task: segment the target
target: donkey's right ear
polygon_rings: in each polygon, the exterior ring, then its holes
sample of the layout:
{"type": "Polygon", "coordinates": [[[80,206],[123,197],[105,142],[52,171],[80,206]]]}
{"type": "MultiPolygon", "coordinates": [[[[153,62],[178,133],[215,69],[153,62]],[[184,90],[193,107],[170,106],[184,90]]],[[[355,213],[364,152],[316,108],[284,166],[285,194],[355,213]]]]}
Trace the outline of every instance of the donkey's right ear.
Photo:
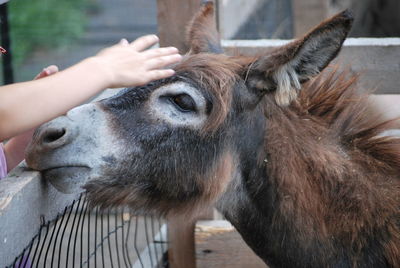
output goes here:
{"type": "Polygon", "coordinates": [[[351,28],[353,19],[350,12],[344,11],[322,23],[303,37],[275,50],[271,53],[259,57],[248,66],[245,79],[248,87],[258,95],[262,96],[266,93],[271,92],[275,94],[275,99],[278,105],[286,106],[297,97],[297,91],[301,89],[301,84],[322,71],[336,56],[340,50],[347,35],[351,28]]]}

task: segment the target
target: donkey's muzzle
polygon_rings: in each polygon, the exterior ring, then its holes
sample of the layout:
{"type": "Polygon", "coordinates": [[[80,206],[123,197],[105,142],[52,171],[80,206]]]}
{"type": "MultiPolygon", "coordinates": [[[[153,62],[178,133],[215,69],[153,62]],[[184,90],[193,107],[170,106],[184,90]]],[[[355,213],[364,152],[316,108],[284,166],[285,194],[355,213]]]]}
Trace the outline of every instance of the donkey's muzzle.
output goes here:
{"type": "Polygon", "coordinates": [[[28,146],[26,152],[26,158],[27,164],[31,167],[35,169],[42,170],[48,168],[45,166],[43,166],[43,161],[44,156],[50,155],[54,152],[71,143],[77,135],[77,129],[72,125],[70,120],[66,116],[62,116],[43,125],[38,128],[33,135],[31,143],[28,146]]]}
{"type": "Polygon", "coordinates": [[[90,103],[75,108],[71,110],[64,116],[59,117],[39,127],[34,134],[31,143],[28,145],[26,153],[26,162],[28,167],[41,172],[43,178],[47,180],[61,192],[72,193],[81,190],[81,186],[90,179],[101,177],[104,168],[110,165],[108,160],[117,155],[113,152],[118,148],[113,141],[114,137],[110,133],[107,116],[99,106],[95,103],[90,103]]]}

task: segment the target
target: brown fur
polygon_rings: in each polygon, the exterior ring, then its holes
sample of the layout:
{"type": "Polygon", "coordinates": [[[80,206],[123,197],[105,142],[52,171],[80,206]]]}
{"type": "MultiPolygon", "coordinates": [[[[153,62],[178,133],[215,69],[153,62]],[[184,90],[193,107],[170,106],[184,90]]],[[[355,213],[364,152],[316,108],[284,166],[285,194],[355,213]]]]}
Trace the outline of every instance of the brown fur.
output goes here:
{"type": "MultiPolygon", "coordinates": [[[[298,99],[289,107],[281,107],[276,104],[272,94],[266,95],[263,101],[269,128],[265,144],[265,153],[267,172],[276,188],[281,206],[275,216],[276,224],[291,222],[294,228],[301,228],[299,239],[306,243],[311,235],[327,241],[334,236],[349,244],[348,250],[357,253],[368,243],[364,237],[374,237],[376,232],[384,227],[388,235],[394,238],[384,245],[386,256],[393,267],[400,266],[399,253],[400,238],[399,221],[394,215],[398,215],[400,204],[400,179],[400,139],[392,137],[377,137],[379,133],[391,127],[392,121],[384,122],[379,121],[379,117],[371,117],[368,108],[368,94],[360,93],[356,86],[357,76],[349,77],[336,69],[326,71],[303,86],[298,99]]],[[[231,104],[231,89],[237,76],[252,59],[245,57],[237,58],[203,53],[198,55],[190,55],[177,68],[177,72],[186,72],[204,88],[210,91],[215,98],[213,112],[209,119],[205,132],[215,130],[225,120],[231,104]]]]}
{"type": "MultiPolygon", "coordinates": [[[[400,221],[399,217],[400,199],[400,139],[392,137],[378,137],[379,133],[391,127],[392,121],[384,122],[377,116],[372,116],[369,112],[368,94],[362,93],[356,88],[357,76],[349,77],[344,73],[339,73],[336,68],[323,72],[311,81],[303,85],[298,97],[289,107],[277,105],[274,95],[275,81],[266,79],[276,68],[290,61],[307,40],[326,31],[336,31],[337,24],[348,24],[352,21],[348,17],[341,14],[323,23],[304,37],[272,52],[260,57],[231,57],[207,54],[191,55],[177,68],[177,72],[186,72],[205,89],[215,97],[213,104],[215,108],[204,131],[215,131],[225,120],[231,105],[232,95],[231,90],[239,73],[246,81],[250,71],[262,73],[259,77],[252,77],[253,87],[263,91],[269,91],[262,101],[268,124],[265,140],[264,152],[260,154],[259,164],[264,163],[275,191],[280,206],[274,213],[274,224],[279,225],[285,224],[298,231],[297,240],[306,247],[311,236],[333,247],[333,238],[347,246],[346,250],[353,256],[361,255],[361,250],[371,243],[368,239],[380,239],[385,252],[385,256],[391,266],[400,268],[400,221]],[[390,237],[386,242],[384,237],[390,237]]],[[[216,43],[217,35],[211,29],[209,16],[213,11],[207,5],[192,22],[189,36],[194,53],[206,52],[211,39],[216,43]]],[[[346,32],[338,29],[337,34],[345,36],[346,32]]],[[[358,259],[352,259],[355,266],[358,259]]],[[[337,55],[333,53],[329,61],[337,55]]]]}
{"type": "Polygon", "coordinates": [[[265,113],[269,121],[269,130],[266,137],[265,148],[267,155],[267,171],[276,189],[281,206],[275,213],[276,224],[291,223],[304,236],[297,238],[305,243],[315,236],[329,244],[330,237],[337,237],[348,246],[347,251],[354,251],[356,256],[369,242],[366,238],[391,236],[390,240],[384,245],[386,257],[394,268],[400,266],[400,228],[399,224],[400,192],[400,138],[376,136],[390,125],[390,122],[380,123],[374,118],[366,117],[367,97],[357,92],[355,85],[356,77],[347,78],[345,74],[334,72],[323,74],[303,87],[298,100],[288,108],[278,107],[269,95],[265,100],[265,113]]]}
{"type": "MultiPolygon", "coordinates": [[[[371,117],[368,111],[368,94],[361,94],[356,86],[357,76],[351,77],[334,69],[323,72],[315,79],[304,85],[297,100],[289,107],[281,107],[276,104],[272,94],[265,96],[264,101],[265,115],[269,121],[269,129],[266,139],[265,148],[266,166],[281,201],[281,208],[275,213],[276,224],[282,224],[282,219],[293,224],[293,228],[302,228],[300,239],[306,243],[310,236],[317,236],[323,240],[329,240],[331,236],[339,237],[350,245],[348,250],[357,252],[365,246],[365,233],[373,237],[375,232],[385,226],[386,230],[394,239],[384,245],[387,258],[395,268],[400,265],[399,255],[400,233],[397,216],[400,205],[400,179],[400,139],[392,137],[377,137],[379,133],[391,127],[392,121],[384,122],[379,121],[379,117],[371,117]]],[[[230,58],[223,55],[202,54],[189,56],[176,70],[189,73],[191,77],[215,96],[214,111],[210,118],[205,132],[215,130],[224,121],[229,110],[231,99],[231,90],[237,74],[251,58],[230,58]]]]}
{"type": "MultiPolygon", "coordinates": [[[[352,18],[347,12],[343,12],[320,25],[304,37],[272,52],[257,57],[231,56],[210,53],[221,51],[213,17],[213,4],[207,3],[193,21],[188,36],[191,43],[191,51],[175,68],[177,76],[169,80],[161,80],[148,87],[131,89],[121,96],[101,103],[105,113],[110,113],[114,128],[121,131],[118,139],[137,150],[122,152],[126,155],[113,166],[106,161],[100,178],[92,178],[84,187],[87,191],[92,205],[110,206],[127,205],[139,211],[163,214],[183,214],[188,218],[215,204],[235,226],[249,245],[267,263],[280,267],[315,267],[360,265],[373,263],[400,268],[400,138],[379,136],[382,132],[392,127],[393,121],[384,122],[377,116],[371,116],[367,93],[363,93],[356,87],[357,77],[341,73],[335,68],[321,72],[337,54],[351,26],[352,18]],[[146,110],[140,105],[157,86],[181,79],[195,87],[203,94],[207,104],[204,112],[208,118],[200,130],[164,124],[159,128],[156,120],[148,121],[146,110]],[[130,105],[123,106],[125,99],[131,99],[130,105]]],[[[106,159],[116,158],[106,155],[106,159]]]]}
{"type": "Polygon", "coordinates": [[[173,213],[182,214],[189,218],[196,217],[196,215],[200,215],[208,209],[219,199],[221,195],[227,188],[234,174],[235,170],[235,165],[237,165],[237,162],[232,154],[227,153],[221,157],[215,166],[211,169],[209,174],[207,174],[206,178],[198,178],[198,184],[202,190],[202,194],[200,198],[195,201],[195,204],[189,204],[187,207],[186,205],[184,210],[177,211],[173,211],[173,213]]]}
{"type": "Polygon", "coordinates": [[[238,78],[238,73],[243,67],[233,58],[224,55],[210,54],[203,53],[201,54],[187,55],[175,68],[176,74],[185,73],[200,85],[198,86],[210,92],[214,99],[212,111],[203,130],[205,132],[215,130],[225,119],[229,111],[232,95],[231,89],[238,78]]]}
{"type": "Polygon", "coordinates": [[[93,207],[98,205],[103,209],[113,206],[123,206],[127,205],[135,209],[144,213],[153,213],[155,210],[157,214],[165,214],[169,216],[180,215],[184,216],[186,220],[191,220],[198,215],[200,215],[208,209],[209,209],[211,204],[214,204],[230,183],[234,173],[237,162],[234,155],[230,153],[224,153],[206,175],[197,174],[195,178],[191,178],[200,192],[199,197],[188,202],[176,202],[172,207],[170,202],[163,203],[159,203],[155,206],[151,203],[149,199],[141,196],[135,189],[119,185],[107,185],[107,187],[100,187],[96,184],[86,184],[85,188],[90,194],[90,205],[93,207]]]}

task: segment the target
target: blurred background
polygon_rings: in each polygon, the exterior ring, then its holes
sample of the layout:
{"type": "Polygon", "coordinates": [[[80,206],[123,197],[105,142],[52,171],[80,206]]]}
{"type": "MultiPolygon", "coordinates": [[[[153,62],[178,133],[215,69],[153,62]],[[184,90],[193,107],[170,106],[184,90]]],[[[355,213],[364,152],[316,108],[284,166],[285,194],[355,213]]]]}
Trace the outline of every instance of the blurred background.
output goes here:
{"type": "Polygon", "coordinates": [[[157,6],[156,1],[140,0],[37,0],[33,1],[19,0],[10,0],[8,4],[8,17],[10,33],[12,60],[15,81],[22,81],[31,79],[46,66],[54,63],[63,69],[85,58],[93,55],[103,48],[118,42],[123,37],[131,40],[148,33],[157,33],[157,6]]]}
{"type": "MultiPolygon", "coordinates": [[[[14,82],[29,80],[33,78],[42,68],[51,64],[57,64],[62,70],[86,57],[93,55],[103,48],[117,42],[124,37],[131,41],[144,34],[157,33],[157,0],[37,0],[33,1],[21,0],[12,0],[5,4],[1,5],[2,14],[6,12],[8,16],[9,39],[11,43],[11,49],[8,53],[11,59],[14,82]]],[[[351,8],[355,14],[356,19],[351,36],[358,37],[400,37],[400,0],[237,0],[217,0],[218,8],[218,26],[224,39],[290,39],[302,34],[325,18],[345,8],[351,8]]],[[[1,19],[2,27],[7,18],[2,15],[1,19]]],[[[0,78],[4,84],[4,76],[2,71],[0,78]]],[[[2,62],[7,59],[3,55],[0,59],[2,62]]],[[[7,37],[2,29],[2,38],[7,37]]],[[[0,3],[8,1],[0,0],[0,3]]]]}

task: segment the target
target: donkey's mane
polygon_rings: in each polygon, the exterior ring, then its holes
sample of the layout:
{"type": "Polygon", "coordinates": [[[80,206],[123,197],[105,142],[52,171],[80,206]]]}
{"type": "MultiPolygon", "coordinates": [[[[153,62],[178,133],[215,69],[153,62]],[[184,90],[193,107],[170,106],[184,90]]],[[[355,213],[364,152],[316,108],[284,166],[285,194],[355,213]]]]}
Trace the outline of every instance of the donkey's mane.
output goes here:
{"type": "MultiPolygon", "coordinates": [[[[383,115],[374,110],[369,100],[370,92],[360,89],[357,85],[358,75],[348,75],[349,71],[339,71],[337,67],[330,67],[314,79],[304,85],[300,92],[298,100],[289,108],[300,119],[309,119],[319,125],[327,129],[327,133],[330,139],[334,138],[339,146],[340,144],[343,150],[348,151],[354,150],[374,158],[370,161],[379,161],[378,169],[381,172],[398,176],[400,173],[400,140],[398,137],[384,136],[380,135],[385,131],[398,127],[400,118],[396,118],[391,120],[384,120],[383,115]]],[[[275,110],[278,105],[271,105],[275,110]]]]}
{"type": "Polygon", "coordinates": [[[339,237],[350,246],[348,250],[360,255],[360,250],[373,241],[366,241],[366,237],[384,237],[389,233],[398,235],[386,244],[382,245],[387,258],[394,267],[400,267],[398,258],[400,239],[400,226],[398,216],[398,210],[400,206],[400,178],[400,138],[379,136],[381,132],[390,128],[393,121],[382,122],[378,117],[372,117],[368,110],[368,94],[360,92],[356,86],[357,76],[349,77],[336,69],[326,71],[304,85],[297,100],[289,107],[281,107],[276,104],[273,95],[267,95],[264,99],[265,114],[268,119],[264,151],[258,162],[265,162],[270,181],[276,195],[275,200],[278,209],[274,212],[274,223],[295,231],[294,240],[304,245],[313,239],[325,241],[329,246],[331,237],[339,237]]]}

